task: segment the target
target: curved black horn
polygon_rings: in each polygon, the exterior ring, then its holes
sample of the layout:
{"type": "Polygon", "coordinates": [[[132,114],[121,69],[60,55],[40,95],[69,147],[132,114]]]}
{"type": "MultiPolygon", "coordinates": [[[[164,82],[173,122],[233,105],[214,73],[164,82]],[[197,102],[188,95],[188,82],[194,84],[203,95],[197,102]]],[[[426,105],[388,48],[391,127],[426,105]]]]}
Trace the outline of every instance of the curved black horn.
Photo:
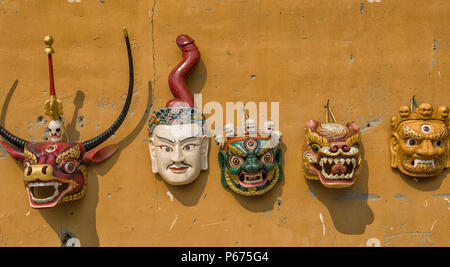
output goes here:
{"type": "Polygon", "coordinates": [[[16,147],[21,149],[23,150],[24,148],[29,142],[13,135],[4,128],[1,125],[0,127],[0,135],[4,138],[10,143],[16,147]]]}
{"type": "Polygon", "coordinates": [[[119,116],[112,126],[104,132],[98,136],[82,143],[82,145],[85,151],[88,151],[96,147],[108,139],[112,135],[113,135],[123,122],[128,112],[131,102],[133,91],[134,80],[133,63],[130,45],[128,34],[126,28],[124,28],[124,35],[127,49],[129,65],[129,87],[127,97],[123,108],[119,116]]]}

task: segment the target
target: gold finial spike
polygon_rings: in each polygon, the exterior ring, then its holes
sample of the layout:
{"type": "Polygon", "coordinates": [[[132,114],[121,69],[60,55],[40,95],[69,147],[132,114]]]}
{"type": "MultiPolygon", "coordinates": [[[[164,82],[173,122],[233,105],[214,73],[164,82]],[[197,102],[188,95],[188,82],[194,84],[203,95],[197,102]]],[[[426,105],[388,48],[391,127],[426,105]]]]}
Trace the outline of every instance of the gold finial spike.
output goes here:
{"type": "Polygon", "coordinates": [[[53,54],[54,52],[54,48],[53,50],[52,45],[54,41],[53,37],[49,35],[48,35],[44,37],[44,42],[46,46],[46,48],[44,50],[45,53],[48,54],[53,54]]]}
{"type": "Polygon", "coordinates": [[[127,29],[128,28],[124,27],[123,28],[124,37],[128,37],[128,34],[127,29]]]}

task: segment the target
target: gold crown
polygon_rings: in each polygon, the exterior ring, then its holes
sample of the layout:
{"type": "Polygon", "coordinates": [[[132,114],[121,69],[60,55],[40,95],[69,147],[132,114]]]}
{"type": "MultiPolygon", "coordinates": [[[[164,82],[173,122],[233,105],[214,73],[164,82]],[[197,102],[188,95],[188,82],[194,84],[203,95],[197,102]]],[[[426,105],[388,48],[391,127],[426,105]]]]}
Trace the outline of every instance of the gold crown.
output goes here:
{"type": "Polygon", "coordinates": [[[431,104],[427,103],[423,103],[415,110],[411,113],[411,108],[407,106],[401,106],[399,109],[399,116],[393,116],[391,120],[391,125],[395,130],[403,121],[414,120],[439,120],[444,122],[448,127],[449,107],[439,106],[436,111],[431,104]]]}

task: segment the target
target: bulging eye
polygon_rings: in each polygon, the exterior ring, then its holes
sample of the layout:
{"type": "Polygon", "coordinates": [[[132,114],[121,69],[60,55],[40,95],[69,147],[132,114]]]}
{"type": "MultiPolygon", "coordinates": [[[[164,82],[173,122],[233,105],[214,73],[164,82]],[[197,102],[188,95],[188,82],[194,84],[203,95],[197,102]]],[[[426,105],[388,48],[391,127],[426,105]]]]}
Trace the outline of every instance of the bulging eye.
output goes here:
{"type": "Polygon", "coordinates": [[[407,145],[413,147],[411,146],[415,146],[419,145],[420,142],[414,139],[407,139],[406,142],[407,145]]]}
{"type": "Polygon", "coordinates": [[[65,172],[67,173],[71,173],[75,172],[75,171],[77,167],[77,166],[76,162],[72,161],[69,161],[65,163],[63,167],[65,172]]]}
{"type": "Polygon", "coordinates": [[[273,155],[271,151],[268,152],[262,156],[261,155],[260,161],[264,164],[271,164],[273,161],[273,155]]]}
{"type": "Polygon", "coordinates": [[[158,147],[160,148],[160,149],[166,152],[171,152],[172,150],[173,149],[168,146],[163,145],[158,147]]]}
{"type": "Polygon", "coordinates": [[[234,168],[238,168],[243,164],[244,160],[240,157],[235,155],[231,157],[229,163],[230,161],[230,165],[234,168]]]}
{"type": "Polygon", "coordinates": [[[313,152],[318,153],[319,152],[321,147],[320,146],[320,145],[314,143],[314,144],[311,145],[311,150],[312,148],[313,152]]]}
{"type": "Polygon", "coordinates": [[[433,142],[433,145],[436,147],[443,147],[444,143],[445,142],[441,139],[442,140],[437,140],[433,142]]]}

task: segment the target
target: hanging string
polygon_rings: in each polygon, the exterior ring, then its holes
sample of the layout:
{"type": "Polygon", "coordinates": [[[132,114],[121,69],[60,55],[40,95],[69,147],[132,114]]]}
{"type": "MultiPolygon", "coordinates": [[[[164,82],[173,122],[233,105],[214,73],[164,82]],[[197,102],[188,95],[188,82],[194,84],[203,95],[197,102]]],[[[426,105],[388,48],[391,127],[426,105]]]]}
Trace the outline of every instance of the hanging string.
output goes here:
{"type": "Polygon", "coordinates": [[[410,103],[411,101],[411,108],[410,106],[411,113],[414,112],[414,107],[416,107],[417,109],[418,105],[418,104],[416,100],[415,99],[416,95],[415,95],[411,98],[410,103]]]}
{"type": "Polygon", "coordinates": [[[329,114],[330,114],[332,118],[334,123],[336,123],[336,120],[333,112],[332,111],[331,106],[330,108],[329,101],[330,101],[328,98],[327,103],[325,107],[326,111],[326,121],[328,124],[329,120],[329,114]]]}

